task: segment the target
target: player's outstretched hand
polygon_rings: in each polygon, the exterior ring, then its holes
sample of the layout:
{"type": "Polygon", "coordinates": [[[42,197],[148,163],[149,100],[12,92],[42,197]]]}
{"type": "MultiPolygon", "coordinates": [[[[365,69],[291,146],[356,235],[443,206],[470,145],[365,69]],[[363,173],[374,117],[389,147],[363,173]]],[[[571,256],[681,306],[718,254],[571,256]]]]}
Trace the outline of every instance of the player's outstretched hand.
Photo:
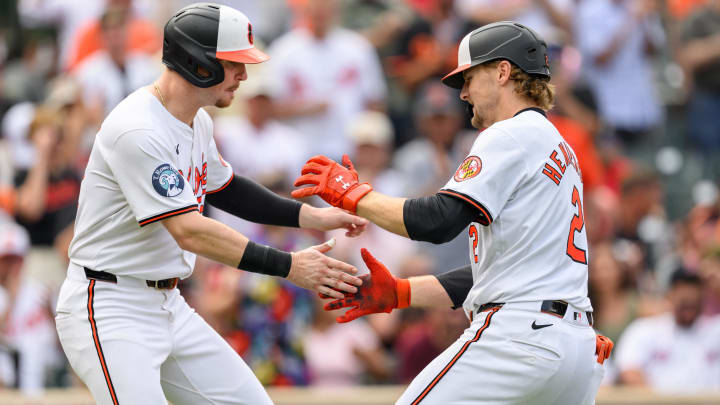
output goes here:
{"type": "Polygon", "coordinates": [[[327,303],[323,308],[328,311],[343,308],[352,308],[343,315],[336,318],[337,323],[345,323],[368,314],[384,312],[389,313],[395,308],[404,308],[410,305],[410,290],[408,280],[395,278],[384,265],[372,256],[368,250],[363,248],[360,253],[371,273],[360,276],[362,283],[357,292],[346,297],[327,303]]]}
{"type": "Polygon", "coordinates": [[[310,247],[300,251],[292,253],[292,263],[287,279],[295,285],[326,295],[333,298],[340,299],[344,297],[343,292],[355,293],[362,282],[359,278],[351,275],[357,273],[357,269],[353,266],[325,255],[335,244],[336,240],[332,239],[322,244],[310,247]]]}
{"type": "Polygon", "coordinates": [[[318,155],[309,159],[302,169],[301,176],[296,179],[294,186],[298,187],[308,185],[312,186],[295,190],[290,194],[295,198],[302,198],[317,195],[331,205],[355,213],[358,201],[373,189],[369,183],[359,183],[358,174],[348,156],[343,154],[342,165],[325,156],[318,155]]]}
{"type": "Polygon", "coordinates": [[[307,228],[325,231],[336,229],[344,229],[347,231],[345,235],[349,237],[354,237],[363,233],[368,225],[368,220],[351,214],[341,209],[335,207],[317,208],[304,204],[299,217],[299,224],[301,228],[307,228]]]}

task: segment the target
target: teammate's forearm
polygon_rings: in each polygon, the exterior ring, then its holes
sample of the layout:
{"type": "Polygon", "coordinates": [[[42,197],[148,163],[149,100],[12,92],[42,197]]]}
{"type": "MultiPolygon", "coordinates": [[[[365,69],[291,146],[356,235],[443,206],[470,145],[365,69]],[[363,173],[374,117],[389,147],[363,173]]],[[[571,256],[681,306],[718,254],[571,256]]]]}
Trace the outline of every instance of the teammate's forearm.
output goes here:
{"type": "Polygon", "coordinates": [[[409,279],[410,285],[410,304],[412,307],[431,308],[446,308],[453,307],[453,303],[446,291],[435,276],[421,276],[417,277],[413,277],[409,279]]]}
{"type": "Polygon", "coordinates": [[[409,237],[405,227],[403,215],[403,207],[406,199],[386,196],[380,193],[374,191],[369,193],[359,201],[357,208],[357,214],[371,221],[384,229],[404,237],[409,237]]]}

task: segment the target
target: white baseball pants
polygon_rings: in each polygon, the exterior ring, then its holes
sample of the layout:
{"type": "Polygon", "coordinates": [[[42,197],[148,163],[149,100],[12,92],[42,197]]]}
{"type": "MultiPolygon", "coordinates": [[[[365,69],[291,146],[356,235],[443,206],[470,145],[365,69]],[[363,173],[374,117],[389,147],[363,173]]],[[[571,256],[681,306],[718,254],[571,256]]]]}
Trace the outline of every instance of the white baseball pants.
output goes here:
{"type": "Polygon", "coordinates": [[[589,324],[585,313],[569,306],[564,317],[540,312],[541,302],[524,302],[520,303],[508,303],[499,309],[492,309],[475,315],[471,325],[458,340],[431,362],[411,383],[396,404],[401,405],[434,404],[455,405],[592,405],[604,373],[604,367],[597,363],[595,353],[595,332],[589,324]]]}
{"type": "Polygon", "coordinates": [[[120,276],[117,283],[87,279],[82,268],[71,263],[58,300],[56,321],[57,329],[63,349],[73,369],[88,387],[97,403],[104,405],[167,404],[166,398],[175,405],[226,404],[264,405],[273,403],[260,383],[238,354],[185,302],[178,289],[162,290],[148,287],[144,280],[120,276]]]}

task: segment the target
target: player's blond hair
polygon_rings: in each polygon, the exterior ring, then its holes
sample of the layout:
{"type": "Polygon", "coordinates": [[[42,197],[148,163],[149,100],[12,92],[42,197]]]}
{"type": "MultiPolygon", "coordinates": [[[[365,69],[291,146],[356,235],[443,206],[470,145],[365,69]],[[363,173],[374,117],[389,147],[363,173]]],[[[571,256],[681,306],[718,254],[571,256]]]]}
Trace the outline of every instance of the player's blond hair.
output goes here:
{"type": "MultiPolygon", "coordinates": [[[[525,72],[512,62],[508,61],[512,67],[510,75],[510,80],[514,81],[514,87],[515,93],[531,100],[539,107],[545,110],[551,110],[555,101],[555,86],[550,83],[550,79],[544,76],[536,75],[532,75],[525,72]]],[[[497,60],[481,65],[488,68],[495,68],[502,60],[497,60]]]]}

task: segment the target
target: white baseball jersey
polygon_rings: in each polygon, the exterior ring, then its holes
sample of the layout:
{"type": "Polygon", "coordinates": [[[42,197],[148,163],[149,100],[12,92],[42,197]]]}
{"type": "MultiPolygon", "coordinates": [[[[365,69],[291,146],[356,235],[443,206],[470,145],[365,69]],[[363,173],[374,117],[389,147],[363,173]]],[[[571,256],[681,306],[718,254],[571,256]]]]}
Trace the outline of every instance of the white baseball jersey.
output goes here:
{"type": "Polygon", "coordinates": [[[587,294],[587,246],[582,211],[582,185],[576,156],[541,110],[534,108],[521,111],[512,118],[495,123],[478,136],[468,156],[441,192],[467,201],[478,209],[478,219],[469,226],[470,257],[474,283],[463,305],[472,323],[457,340],[426,367],[411,383],[396,404],[400,405],[449,404],[516,405],[522,403],[592,405],[604,373],[604,366],[597,362],[595,354],[595,333],[585,312],[591,310],[587,294]],[[565,300],[569,304],[564,315],[542,311],[543,300],[565,300]],[[479,311],[478,306],[491,302],[504,304],[479,311]]]}
{"type": "Polygon", "coordinates": [[[661,392],[688,393],[720,389],[720,316],[708,317],[701,317],[689,328],[682,328],[676,324],[673,314],[668,313],[636,320],[627,327],[618,342],[615,356],[617,365],[621,372],[632,369],[642,370],[650,388],[661,392]]]}
{"type": "Polygon", "coordinates": [[[468,314],[481,305],[490,302],[502,303],[528,301],[563,300],[584,311],[592,310],[587,294],[587,243],[583,215],[583,188],[577,157],[556,129],[547,119],[542,110],[533,108],[522,111],[512,118],[495,123],[480,134],[474,143],[468,156],[441,192],[460,198],[474,205],[480,213],[478,220],[470,225],[468,231],[471,263],[474,283],[464,303],[464,308],[468,314]]]}
{"type": "Polygon", "coordinates": [[[193,211],[202,212],[206,193],[218,192],[232,180],[232,168],[221,159],[214,142],[212,121],[204,109],[199,109],[194,119],[192,128],[171,115],[158,100],[144,87],[127,96],[106,118],[96,138],[81,187],[74,237],[70,246],[69,254],[72,263],[98,271],[152,280],[189,276],[194,266],[196,254],[181,250],[171,235],[158,221],[168,217],[193,211]]]}

